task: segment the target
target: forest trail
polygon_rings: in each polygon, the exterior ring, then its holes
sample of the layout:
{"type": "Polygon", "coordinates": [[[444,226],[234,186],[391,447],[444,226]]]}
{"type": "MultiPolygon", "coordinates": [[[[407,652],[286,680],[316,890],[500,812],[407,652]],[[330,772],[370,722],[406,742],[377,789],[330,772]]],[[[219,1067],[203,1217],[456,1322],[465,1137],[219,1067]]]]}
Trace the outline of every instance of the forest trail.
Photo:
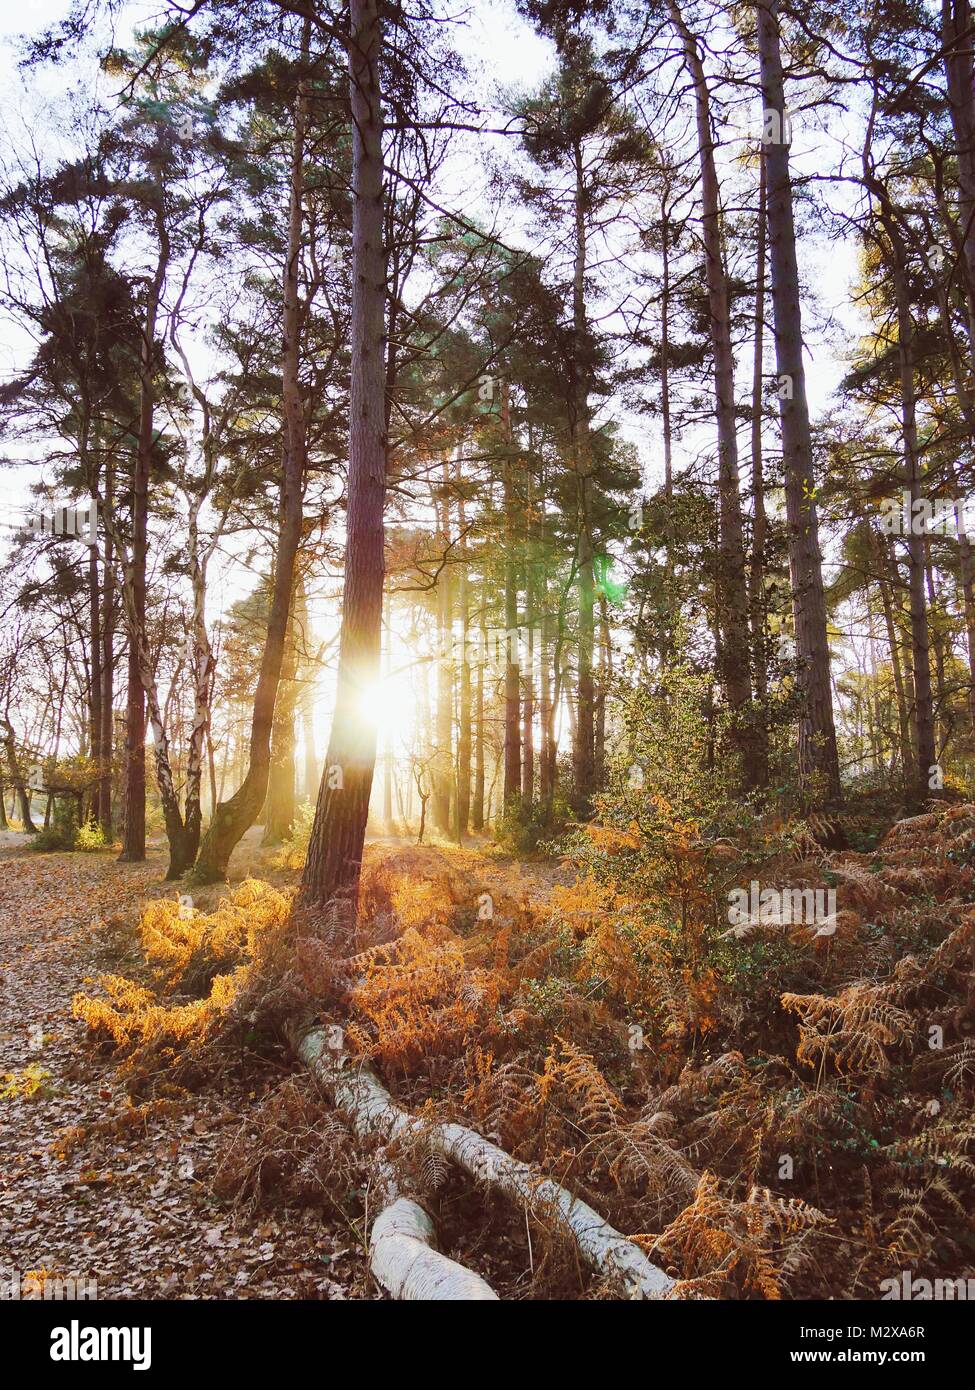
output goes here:
{"type": "Polygon", "coordinates": [[[256,1109],[280,1076],[250,1074],[245,1082],[141,1108],[131,1101],[111,1059],[97,1057],[84,1041],[85,1027],[71,1013],[72,996],[98,973],[119,968],[111,924],[136,917],[146,897],[172,896],[174,886],[161,884],[166,860],[163,850],[151,848],[145,865],[118,865],[114,854],[39,856],[21,847],[0,850],[0,1269],[1,1297],[8,1297],[12,1279],[19,1279],[23,1296],[38,1296],[43,1278],[97,1279],[98,1298],[335,1298],[371,1296],[361,1285],[365,1258],[354,1231],[329,1222],[320,1209],[279,1209],[272,1218],[222,1210],[209,1191],[218,1149],[230,1130],[256,1109]],[[78,1142],[62,1143],[70,1131],[78,1142]]]}

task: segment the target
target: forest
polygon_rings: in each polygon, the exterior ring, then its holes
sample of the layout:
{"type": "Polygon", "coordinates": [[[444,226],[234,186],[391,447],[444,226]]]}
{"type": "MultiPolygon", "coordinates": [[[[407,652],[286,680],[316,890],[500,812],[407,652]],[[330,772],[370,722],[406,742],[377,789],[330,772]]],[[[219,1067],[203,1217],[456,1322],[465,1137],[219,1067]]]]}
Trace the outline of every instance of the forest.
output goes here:
{"type": "Polygon", "coordinates": [[[0,1299],[113,1302],[648,1301],[705,1325],[715,1305],[975,1299],[975,19],[969,0],[259,0],[39,0],[0,19],[0,490],[0,1299]]]}

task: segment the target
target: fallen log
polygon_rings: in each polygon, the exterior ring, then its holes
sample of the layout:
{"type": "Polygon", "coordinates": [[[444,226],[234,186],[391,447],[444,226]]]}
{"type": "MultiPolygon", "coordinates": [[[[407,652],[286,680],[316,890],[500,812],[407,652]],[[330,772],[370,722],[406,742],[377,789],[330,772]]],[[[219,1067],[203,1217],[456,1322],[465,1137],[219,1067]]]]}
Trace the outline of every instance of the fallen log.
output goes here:
{"type": "Polygon", "coordinates": [[[423,1207],[411,1199],[399,1197],[383,1209],[373,1224],[370,1239],[370,1268],[379,1282],[395,1299],[410,1301],[498,1301],[498,1296],[481,1277],[436,1250],[436,1235],[433,1221],[423,1207]]]}
{"type": "Polygon", "coordinates": [[[418,1134],[471,1177],[522,1203],[539,1217],[552,1219],[561,1233],[575,1243],[584,1262],[599,1273],[614,1278],[631,1299],[659,1299],[667,1296],[675,1282],[585,1202],[469,1128],[448,1122],[431,1124],[420,1120],[398,1106],[374,1072],[365,1065],[353,1064],[347,1054],[329,1045],[329,1031],[321,1027],[303,1031],[295,1028],[290,1038],[299,1058],[330,1091],[337,1106],[346,1111],[358,1135],[378,1135],[390,1140],[405,1134],[418,1134]]]}
{"type": "MultiPolygon", "coordinates": [[[[394,1299],[402,1301],[499,1301],[497,1295],[481,1277],[438,1250],[434,1223],[429,1213],[416,1201],[400,1192],[395,1171],[381,1151],[374,1161],[383,1206],[371,1225],[368,1266],[378,1282],[394,1299]]],[[[337,1083],[328,1084],[336,1104],[348,1111],[356,1133],[362,1136],[369,1132],[357,1119],[347,1094],[341,1085],[341,1077],[336,1077],[337,1083]]],[[[312,1036],[293,1029],[288,1037],[297,1052],[302,1055],[302,1043],[312,1036]]],[[[331,1038],[324,1030],[317,1030],[317,1048],[328,1053],[331,1038]]]]}

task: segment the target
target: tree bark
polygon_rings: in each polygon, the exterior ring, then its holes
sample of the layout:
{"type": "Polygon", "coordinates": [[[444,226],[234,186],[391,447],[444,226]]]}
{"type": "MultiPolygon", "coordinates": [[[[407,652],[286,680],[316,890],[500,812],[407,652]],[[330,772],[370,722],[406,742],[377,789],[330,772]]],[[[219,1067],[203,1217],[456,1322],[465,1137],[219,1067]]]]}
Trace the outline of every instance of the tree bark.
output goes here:
{"type": "Polygon", "coordinates": [[[534,675],[536,655],[535,646],[535,579],[530,535],[527,547],[525,597],[525,622],[526,636],[524,647],[522,722],[522,780],[521,795],[524,808],[529,812],[534,802],[535,763],[534,744],[534,722],[535,704],[534,675]]]}
{"type": "Polygon", "coordinates": [[[914,727],[916,754],[912,793],[916,803],[926,801],[932,789],[929,780],[936,761],[936,754],[930,660],[930,636],[925,589],[925,535],[919,522],[917,505],[922,499],[920,462],[917,431],[917,388],[915,376],[915,333],[910,294],[908,249],[900,223],[885,183],[875,174],[870,155],[872,119],[863,154],[863,183],[877,203],[879,224],[885,234],[887,267],[893,287],[896,310],[898,366],[904,486],[909,499],[909,534],[907,540],[908,584],[910,612],[914,727]]]}
{"type": "Polygon", "coordinates": [[[741,751],[743,780],[747,786],[756,786],[762,779],[754,730],[748,727],[751,696],[748,627],[749,611],[739,476],[733,352],[731,336],[730,303],[722,244],[720,194],[715,162],[708,85],[697,42],[683,18],[676,0],[667,0],[671,19],[682,41],[685,62],[694,87],[697,138],[701,175],[702,223],[712,345],[718,451],[719,520],[718,571],[716,589],[722,677],[733,720],[733,736],[741,751]]]}
{"type": "Polygon", "coordinates": [[[293,617],[287,634],[272,722],[271,751],[267,793],[264,810],[263,846],[278,845],[290,835],[294,823],[296,766],[295,757],[295,716],[298,693],[298,658],[295,625],[293,617]]]}
{"type": "Polygon", "coordinates": [[[450,836],[451,783],[453,778],[452,737],[453,691],[454,679],[451,569],[446,559],[450,546],[449,460],[445,455],[443,462],[440,538],[445,560],[437,581],[439,656],[437,665],[436,718],[436,743],[433,767],[433,789],[432,806],[434,827],[444,836],[450,836]]]}
{"type": "Polygon", "coordinates": [[[24,834],[36,834],[36,827],[32,820],[29,795],[18,765],[16,753],[16,736],[8,715],[4,716],[2,722],[4,731],[3,740],[9,778],[10,782],[14,789],[21,813],[21,820],[24,834]]]}
{"type": "MultiPolygon", "coordinates": [[[[103,780],[101,773],[103,757],[102,743],[104,727],[102,708],[103,690],[102,665],[104,654],[101,626],[102,616],[102,598],[98,562],[98,549],[96,544],[89,547],[88,573],[89,601],[90,686],[89,711],[91,757],[98,771],[98,779],[92,793],[91,818],[100,823],[101,819],[100,803],[103,780]]],[[[97,507],[97,486],[91,498],[91,507],[97,507]]]]}
{"type": "Polygon", "coordinates": [[[764,487],[762,436],[765,297],[767,180],[764,152],[759,150],[759,195],[757,235],[751,435],[751,480],[753,519],[749,580],[749,605],[751,621],[754,689],[758,710],[757,738],[759,743],[759,781],[764,786],[768,777],[768,687],[766,646],[765,549],[768,531],[764,487]]]}
{"type": "MultiPolygon", "coordinates": [[[[951,490],[959,549],[959,574],[961,583],[969,676],[968,703],[969,721],[975,734],[975,561],[964,515],[964,489],[953,460],[949,456],[946,460],[947,480],[951,490]]],[[[961,354],[955,336],[947,288],[939,275],[935,274],[935,286],[944,341],[948,349],[956,399],[971,436],[975,441],[975,403],[966,376],[961,354]]],[[[975,349],[971,358],[975,364],[975,349]]]]}
{"type": "Polygon", "coordinates": [[[498,1301],[497,1295],[480,1277],[437,1251],[435,1228],[428,1212],[413,1199],[396,1197],[373,1222],[369,1247],[370,1267],[374,1275],[394,1299],[405,1301],[498,1301]]]}
{"type": "Polygon", "coordinates": [[[193,865],[199,847],[202,829],[202,785],[205,743],[211,723],[211,701],[216,663],[206,624],[206,575],[208,555],[201,555],[199,536],[199,502],[194,498],[190,508],[188,533],[189,537],[189,572],[192,586],[193,602],[190,636],[193,700],[192,722],[187,751],[187,768],[182,849],[178,868],[181,873],[193,865]]]}
{"type": "Polygon", "coordinates": [[[958,178],[958,215],[962,252],[962,279],[967,309],[969,346],[975,366],[975,73],[973,65],[973,21],[970,0],[942,0],[941,9],[942,36],[949,112],[954,136],[958,178]]]}
{"type": "Polygon", "coordinates": [[[353,930],[376,749],[376,727],[360,713],[363,695],[375,681],[379,672],[384,574],[384,510],[386,475],[385,384],[384,356],[385,338],[386,263],[384,246],[383,131],[379,65],[383,36],[376,0],[350,0],[350,75],[353,161],[353,288],[351,332],[350,454],[348,478],[346,555],[336,701],[329,746],[299,897],[299,905],[321,911],[337,899],[347,903],[349,934],[353,930]]]}
{"type": "Polygon", "coordinates": [[[505,571],[504,594],[505,627],[504,640],[504,765],[503,800],[505,811],[521,809],[520,653],[518,613],[516,500],[512,459],[513,435],[510,413],[510,389],[508,381],[502,383],[502,424],[506,450],[503,468],[503,496],[505,539],[505,571]]]}
{"type": "Polygon", "coordinates": [[[487,635],[484,609],[485,597],[482,589],[479,657],[475,692],[474,737],[474,777],[471,813],[471,824],[474,832],[483,831],[485,820],[485,741],[484,718],[484,683],[487,635]]]}
{"type": "Polygon", "coordinates": [[[125,825],[120,862],[140,862],[145,859],[146,837],[145,693],[139,647],[145,640],[146,610],[146,572],[148,529],[148,501],[154,430],[154,380],[157,364],[156,331],[160,301],[170,258],[161,176],[156,185],[155,221],[158,245],[157,265],[149,288],[140,354],[140,404],[137,449],[133,468],[129,589],[126,718],[125,801],[125,825]]]}
{"type": "Polygon", "coordinates": [[[893,593],[896,580],[896,569],[889,563],[883,540],[870,528],[871,548],[877,562],[877,581],[884,617],[889,650],[898,716],[899,748],[902,777],[906,788],[910,780],[914,758],[911,737],[910,718],[904,683],[894,610],[893,593]]]}
{"type": "Polygon", "coordinates": [[[574,150],[575,191],[574,196],[575,238],[573,272],[573,348],[571,362],[570,437],[578,491],[578,627],[577,708],[573,752],[574,801],[576,815],[586,817],[591,813],[595,779],[595,691],[593,673],[593,659],[595,635],[595,600],[592,477],[593,466],[588,398],[589,390],[588,372],[582,367],[588,333],[585,302],[585,275],[587,254],[586,197],[582,148],[577,140],[574,150]]]}
{"type": "MultiPolygon", "coordinates": [[[[916,796],[920,803],[928,798],[930,772],[936,762],[933,703],[930,664],[930,636],[924,584],[925,538],[915,523],[911,524],[907,545],[915,722],[917,751],[916,796]]],[[[909,494],[912,523],[916,514],[915,504],[922,496],[916,420],[916,389],[914,371],[914,328],[901,243],[898,237],[894,244],[894,263],[892,267],[897,304],[898,348],[905,486],[909,494]]]]}
{"type": "Polygon", "coordinates": [[[766,121],[774,127],[763,145],[767,176],[767,215],[788,532],[788,541],[801,700],[799,746],[799,767],[804,794],[811,804],[841,798],[840,775],[833,713],[827,621],[815,489],[812,445],[804,372],[800,296],[789,160],[789,142],[779,41],[778,0],[757,0],[759,50],[766,121]]]}
{"type": "Polygon", "coordinates": [[[551,670],[551,616],[548,610],[547,582],[543,571],[542,580],[542,613],[541,618],[539,664],[540,687],[539,716],[541,742],[539,761],[539,796],[543,818],[546,824],[551,821],[554,795],[553,775],[555,764],[553,745],[553,674],[551,670]]]}
{"type": "MultiPolygon", "coordinates": [[[[101,711],[102,722],[101,739],[102,772],[99,789],[99,819],[106,841],[111,844],[113,833],[113,813],[112,808],[113,786],[114,727],[113,707],[114,703],[115,627],[115,598],[114,549],[110,527],[105,526],[101,624],[102,652],[101,672],[102,680],[101,711]]],[[[109,454],[106,460],[104,495],[106,511],[110,513],[114,505],[114,461],[109,454]]]]}
{"type": "Polygon", "coordinates": [[[359,1134],[377,1134],[391,1139],[401,1135],[423,1133],[428,1143],[478,1183],[494,1189],[544,1221],[548,1221],[575,1246],[583,1262],[620,1285],[628,1298],[637,1300],[665,1298],[675,1283],[635,1245],[606,1223],[589,1204],[465,1126],[420,1120],[399,1107],[370,1068],[344,1066],[346,1059],[329,1050],[324,1029],[291,1029],[291,1041],[300,1059],[351,1117],[359,1134]]]}
{"type": "Polygon", "coordinates": [[[472,728],[472,687],[469,642],[470,607],[469,594],[469,559],[466,544],[466,514],[463,496],[459,493],[459,524],[464,548],[461,558],[459,582],[459,601],[461,632],[461,650],[457,766],[456,836],[458,843],[462,843],[470,825],[472,728]]]}
{"type": "Polygon", "coordinates": [[[247,772],[239,788],[229,800],[218,804],[200,849],[193,876],[198,883],[224,880],[233,849],[256,819],[264,804],[269,780],[273,718],[292,601],[296,557],[301,534],[303,481],[307,446],[307,413],[299,374],[302,318],[299,290],[299,264],[303,231],[303,174],[310,87],[307,71],[310,53],[311,20],[306,18],[302,25],[301,60],[304,70],[298,88],[291,156],[287,250],[283,278],[283,332],[282,381],[284,428],[278,535],[272,595],[265,644],[254,699],[247,772]]]}

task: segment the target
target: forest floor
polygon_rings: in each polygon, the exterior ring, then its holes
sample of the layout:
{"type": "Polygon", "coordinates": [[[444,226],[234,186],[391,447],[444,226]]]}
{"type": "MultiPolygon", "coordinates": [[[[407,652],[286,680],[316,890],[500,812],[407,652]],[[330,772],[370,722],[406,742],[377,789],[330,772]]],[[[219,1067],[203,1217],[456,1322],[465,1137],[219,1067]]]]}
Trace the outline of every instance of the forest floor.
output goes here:
{"type": "MultiPolygon", "coordinates": [[[[324,1215],[320,1204],[255,1211],[213,1197],[213,1176],[235,1131],[255,1122],[288,1073],[287,1066],[248,1056],[245,1066],[196,1091],[140,1105],[134,1102],[113,1058],[91,1049],[84,1024],[72,1014],[72,999],[106,972],[138,973],[134,928],[147,901],[175,896],[176,887],[164,882],[166,847],[150,844],[146,864],[118,864],[115,851],[36,855],[17,832],[5,832],[0,847],[0,1299],[20,1280],[21,1297],[40,1297],[44,1279],[95,1280],[99,1298],[296,1298],[329,1299],[382,1297],[367,1271],[365,1222],[324,1215]]],[[[298,876],[259,848],[260,830],[253,830],[235,856],[230,887],[252,874],[287,888],[298,876]]],[[[537,900],[566,876],[557,864],[526,867],[508,862],[494,872],[537,900]]],[[[198,909],[214,908],[228,886],[193,890],[198,909]]],[[[396,837],[380,837],[371,852],[395,856],[411,843],[396,837]]],[[[435,872],[444,852],[426,847],[418,852],[435,872]]],[[[466,1248],[463,1255],[486,1269],[493,1263],[484,1247],[479,1255],[466,1248]]],[[[470,1237],[478,1223],[459,1220],[470,1237]]]]}
{"type": "Polygon", "coordinates": [[[160,847],[151,847],[145,865],[118,865],[114,853],[37,855],[12,834],[0,852],[0,1283],[5,1291],[18,1276],[25,1294],[48,1277],[96,1279],[99,1298],[335,1298],[372,1296],[364,1284],[365,1259],[359,1234],[311,1209],[251,1215],[222,1208],[211,1195],[210,1180],[226,1132],[256,1110],[281,1077],[270,1068],[143,1113],[133,1106],[113,1061],[91,1053],[82,1023],[71,1016],[72,997],[105,969],[118,969],[120,944],[111,924],[136,919],[146,898],[173,895],[173,886],[161,883],[167,857],[160,847]],[[79,1138],[60,1158],[57,1144],[71,1130],[79,1138]]]}
{"type": "Polygon", "coordinates": [[[399,1104],[421,1121],[415,1138],[392,1141],[397,1171],[434,1215],[443,1252],[484,1277],[503,1299],[615,1297],[542,1218],[455,1171],[429,1141],[430,1125],[461,1121],[586,1199],[676,1281],[679,1298],[877,1297],[891,1277],[975,1277],[975,1130],[971,1122],[975,1061],[975,804],[946,804],[875,833],[869,847],[832,852],[774,831],[763,859],[716,860],[729,882],[761,881],[794,891],[835,888],[839,903],[828,929],[776,913],[694,935],[716,892],[713,866],[692,837],[672,835],[661,854],[642,845],[636,832],[593,828],[589,871],[570,858],[514,857],[485,842],[459,849],[380,836],[367,846],[354,958],[338,961],[328,919],[310,925],[290,908],[302,850],[264,851],[254,830],[235,856],[231,884],[195,890],[185,916],[157,844],[144,865],[118,865],[114,851],[39,855],[20,842],[0,844],[0,1298],[18,1278],[22,1296],[51,1278],[97,1281],[99,1298],[382,1298],[367,1269],[367,1238],[382,1193],[376,1156],[288,1053],[285,1026],[299,1015],[344,1028],[344,1051],[373,1065],[399,1104]],[[687,922],[670,909],[681,889],[687,922]]]}

